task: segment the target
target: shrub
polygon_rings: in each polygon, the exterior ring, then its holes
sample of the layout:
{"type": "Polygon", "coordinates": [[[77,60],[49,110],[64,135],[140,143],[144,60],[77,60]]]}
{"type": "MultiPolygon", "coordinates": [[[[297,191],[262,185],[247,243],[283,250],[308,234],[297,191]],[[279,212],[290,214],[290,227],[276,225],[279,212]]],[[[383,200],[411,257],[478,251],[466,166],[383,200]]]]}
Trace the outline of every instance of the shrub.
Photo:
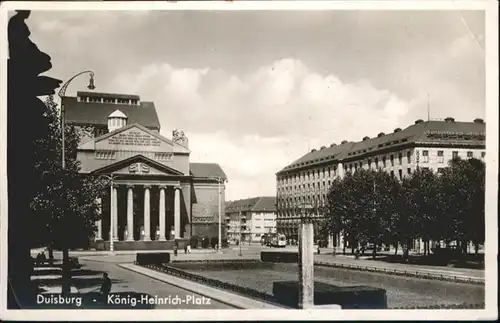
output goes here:
{"type": "Polygon", "coordinates": [[[192,249],[193,247],[193,249],[197,248],[198,244],[198,237],[196,236],[192,236],[190,239],[190,245],[192,249]]]}
{"type": "Polygon", "coordinates": [[[169,263],[170,261],[170,254],[168,253],[137,253],[136,256],[136,263],[140,265],[149,265],[154,264],[158,265],[164,263],[169,263]]]}
{"type": "Polygon", "coordinates": [[[205,236],[201,238],[201,244],[202,248],[206,249],[206,247],[207,249],[209,245],[209,241],[208,237],[205,236]]]}
{"type": "Polygon", "coordinates": [[[222,239],[222,248],[228,248],[229,246],[229,244],[227,238],[223,238],[225,239],[222,239]]]}
{"type": "Polygon", "coordinates": [[[212,248],[215,248],[218,243],[218,237],[212,237],[210,240],[210,244],[212,248]]]}

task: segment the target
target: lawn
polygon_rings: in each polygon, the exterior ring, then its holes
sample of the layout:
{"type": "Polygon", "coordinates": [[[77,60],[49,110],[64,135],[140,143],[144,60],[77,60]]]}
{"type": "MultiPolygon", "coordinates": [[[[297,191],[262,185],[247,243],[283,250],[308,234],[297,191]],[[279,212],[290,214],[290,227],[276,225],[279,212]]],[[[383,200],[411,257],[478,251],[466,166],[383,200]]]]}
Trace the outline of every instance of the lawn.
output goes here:
{"type": "MultiPolygon", "coordinates": [[[[386,289],[389,308],[404,307],[419,307],[440,305],[444,306],[456,304],[477,304],[484,303],[484,286],[404,277],[378,273],[323,267],[315,267],[315,281],[327,283],[338,286],[362,285],[382,288],[386,289]]],[[[240,286],[250,288],[272,296],[273,281],[298,280],[298,266],[294,264],[276,264],[256,262],[234,263],[221,261],[216,263],[188,262],[175,262],[170,266],[195,274],[240,286]]]]}

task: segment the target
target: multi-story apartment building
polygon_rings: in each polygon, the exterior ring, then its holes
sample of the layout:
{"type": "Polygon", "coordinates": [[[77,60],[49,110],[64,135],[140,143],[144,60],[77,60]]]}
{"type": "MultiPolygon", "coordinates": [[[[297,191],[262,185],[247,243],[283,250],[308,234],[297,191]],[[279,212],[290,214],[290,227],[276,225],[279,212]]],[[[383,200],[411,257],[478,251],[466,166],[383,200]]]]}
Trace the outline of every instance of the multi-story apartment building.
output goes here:
{"type": "MultiPolygon", "coordinates": [[[[449,160],[456,156],[463,158],[485,158],[485,122],[481,119],[476,119],[472,122],[458,122],[450,117],[443,120],[424,121],[419,119],[412,125],[404,129],[396,128],[393,132],[386,134],[382,132],[373,138],[367,136],[358,142],[352,142],[342,141],[340,145],[333,144],[328,147],[322,147],[318,150],[313,149],[305,155],[284,168],[277,173],[277,230],[288,236],[292,237],[297,235],[300,218],[301,208],[304,204],[308,205],[317,206],[313,215],[317,219],[315,227],[315,236],[319,233],[320,226],[323,215],[320,207],[326,205],[326,195],[333,180],[337,177],[341,177],[348,172],[354,172],[358,169],[378,169],[386,171],[399,179],[409,175],[417,168],[429,168],[439,173],[447,165],[449,160]]],[[[343,244],[342,237],[335,237],[338,246],[343,244]]],[[[331,245],[334,238],[330,238],[331,245]]]]}
{"type": "Polygon", "coordinates": [[[276,198],[264,196],[238,200],[226,203],[226,222],[228,241],[259,242],[263,233],[276,233],[276,198]]]}

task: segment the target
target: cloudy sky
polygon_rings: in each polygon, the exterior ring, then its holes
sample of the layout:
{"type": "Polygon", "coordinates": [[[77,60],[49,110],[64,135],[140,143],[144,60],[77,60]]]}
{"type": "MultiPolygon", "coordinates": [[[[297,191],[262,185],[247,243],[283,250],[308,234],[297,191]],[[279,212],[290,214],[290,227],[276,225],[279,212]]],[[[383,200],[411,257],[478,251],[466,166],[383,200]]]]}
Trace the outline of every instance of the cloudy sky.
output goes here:
{"type": "MultiPolygon", "coordinates": [[[[34,11],[27,21],[38,47],[52,56],[53,68],[49,74],[64,80],[84,69],[95,70],[97,91],[139,94],[144,101],[154,101],[159,115],[163,135],[170,137],[172,129],[179,128],[185,132],[190,141],[191,161],[219,163],[229,177],[227,199],[235,199],[263,195],[275,195],[275,173],[310,149],[344,140],[358,141],[365,136],[374,136],[380,132],[390,132],[397,127],[404,128],[419,118],[426,119],[428,100],[430,96],[431,118],[454,117],[458,120],[472,120],[477,117],[485,118],[484,13],[479,11],[311,11],[208,11],[46,12],[34,11]]],[[[73,95],[84,88],[87,79],[83,78],[71,84],[67,94],[73,95]]]]}

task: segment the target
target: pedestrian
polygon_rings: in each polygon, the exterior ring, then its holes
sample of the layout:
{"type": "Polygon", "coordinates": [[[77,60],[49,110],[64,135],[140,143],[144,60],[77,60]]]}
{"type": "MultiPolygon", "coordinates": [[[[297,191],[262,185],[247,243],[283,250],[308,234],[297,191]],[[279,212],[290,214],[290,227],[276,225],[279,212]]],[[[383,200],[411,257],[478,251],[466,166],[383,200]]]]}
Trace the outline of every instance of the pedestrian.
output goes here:
{"type": "Polygon", "coordinates": [[[186,255],[188,252],[188,245],[187,243],[184,247],[184,251],[186,255]]]}
{"type": "Polygon", "coordinates": [[[355,252],[355,259],[359,259],[360,254],[360,250],[357,248],[355,252]]]}
{"type": "Polygon", "coordinates": [[[191,246],[189,243],[187,246],[187,253],[191,253],[191,246]]]}
{"type": "Polygon", "coordinates": [[[178,244],[177,239],[174,244],[174,256],[177,256],[178,254],[178,244]]]}
{"type": "Polygon", "coordinates": [[[318,245],[317,249],[317,253],[320,254],[320,246],[318,245]]]}
{"type": "Polygon", "coordinates": [[[101,295],[105,303],[105,301],[110,292],[112,287],[112,283],[110,278],[108,277],[108,273],[104,272],[106,273],[103,273],[103,281],[100,290],[101,295]]]}

